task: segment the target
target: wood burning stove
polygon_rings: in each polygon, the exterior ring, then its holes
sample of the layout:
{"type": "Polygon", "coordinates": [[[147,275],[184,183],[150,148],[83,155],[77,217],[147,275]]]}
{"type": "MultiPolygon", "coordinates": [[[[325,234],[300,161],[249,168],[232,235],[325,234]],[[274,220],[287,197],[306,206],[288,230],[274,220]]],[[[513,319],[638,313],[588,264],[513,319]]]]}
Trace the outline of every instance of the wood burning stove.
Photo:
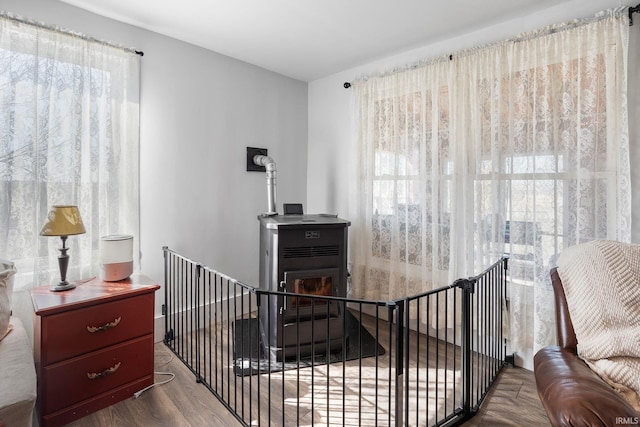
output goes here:
{"type": "Polygon", "coordinates": [[[343,340],[343,309],[338,302],[301,296],[312,295],[345,297],[347,292],[347,232],[350,222],[333,215],[285,215],[259,216],[260,226],[260,289],[295,294],[297,296],[262,296],[260,323],[262,337],[267,353],[272,360],[282,360],[296,355],[305,356],[341,349],[343,340]]]}

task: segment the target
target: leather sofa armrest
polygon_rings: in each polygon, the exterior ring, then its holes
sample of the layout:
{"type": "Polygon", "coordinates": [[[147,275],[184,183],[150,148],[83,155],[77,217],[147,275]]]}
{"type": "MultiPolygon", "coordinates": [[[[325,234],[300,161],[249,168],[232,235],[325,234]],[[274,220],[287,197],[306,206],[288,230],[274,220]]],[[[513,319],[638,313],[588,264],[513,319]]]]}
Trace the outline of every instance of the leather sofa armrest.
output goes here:
{"type": "Polygon", "coordinates": [[[553,346],[541,349],[534,357],[534,374],[538,393],[552,425],[556,426],[612,426],[631,423],[633,425],[640,423],[640,414],[611,387],[589,368],[584,361],[580,359],[574,351],[564,348],[553,346]]]}
{"type": "Polygon", "coordinates": [[[550,272],[555,301],[556,317],[557,342],[559,346],[575,351],[577,347],[577,341],[568,307],[568,306],[562,283],[557,268],[553,268],[550,272]]]}

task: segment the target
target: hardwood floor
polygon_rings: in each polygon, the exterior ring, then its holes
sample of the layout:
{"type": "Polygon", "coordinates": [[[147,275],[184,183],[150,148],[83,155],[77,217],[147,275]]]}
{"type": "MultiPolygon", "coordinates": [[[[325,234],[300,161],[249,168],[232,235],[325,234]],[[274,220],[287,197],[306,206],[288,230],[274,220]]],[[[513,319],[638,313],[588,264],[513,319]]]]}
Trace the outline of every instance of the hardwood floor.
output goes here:
{"type": "Polygon", "coordinates": [[[466,427],[491,427],[508,426],[519,427],[523,426],[540,427],[550,426],[546,413],[538,397],[533,372],[520,368],[508,366],[503,369],[486,398],[477,414],[470,420],[462,425],[466,427]]]}
{"type": "MultiPolygon", "coordinates": [[[[131,398],[111,406],[74,422],[69,426],[80,427],[127,426],[161,427],[167,426],[236,426],[240,424],[230,412],[201,384],[197,383],[192,372],[161,343],[156,343],[156,371],[175,373],[175,379],[167,384],[157,386],[145,392],[137,399],[131,398]]],[[[549,422],[538,398],[532,371],[507,366],[501,373],[478,413],[473,419],[463,425],[467,426],[548,426],[549,422]]],[[[163,381],[168,377],[157,375],[156,382],[163,381]]],[[[311,425],[301,419],[299,425],[311,425]]],[[[292,406],[291,416],[296,416],[295,411],[292,406]]],[[[348,424],[353,424],[352,420],[348,420],[348,424]]],[[[295,425],[295,417],[291,422],[295,425]]]]}

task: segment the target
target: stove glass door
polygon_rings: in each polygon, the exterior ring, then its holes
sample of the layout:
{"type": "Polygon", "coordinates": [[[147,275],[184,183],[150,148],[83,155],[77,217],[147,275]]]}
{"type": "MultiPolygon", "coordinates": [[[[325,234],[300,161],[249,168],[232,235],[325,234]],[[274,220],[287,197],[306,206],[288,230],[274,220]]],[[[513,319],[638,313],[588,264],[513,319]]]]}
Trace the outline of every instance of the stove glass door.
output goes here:
{"type": "MultiPolygon", "coordinates": [[[[337,268],[295,271],[284,272],[285,292],[300,295],[327,296],[334,296],[337,282],[338,272],[337,268]]],[[[284,308],[285,318],[289,319],[298,317],[299,320],[311,318],[332,317],[338,315],[338,305],[335,301],[319,298],[311,298],[300,296],[293,296],[285,298],[284,308]]]]}

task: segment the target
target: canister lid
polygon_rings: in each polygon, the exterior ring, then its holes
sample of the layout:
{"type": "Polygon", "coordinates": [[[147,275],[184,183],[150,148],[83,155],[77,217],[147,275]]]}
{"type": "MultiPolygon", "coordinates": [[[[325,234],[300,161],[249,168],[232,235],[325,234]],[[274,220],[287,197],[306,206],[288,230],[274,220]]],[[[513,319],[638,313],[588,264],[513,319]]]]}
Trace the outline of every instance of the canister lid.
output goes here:
{"type": "Polygon", "coordinates": [[[116,241],[129,240],[133,238],[133,236],[131,235],[106,235],[108,236],[103,236],[102,235],[101,240],[106,241],[116,241]]]}

